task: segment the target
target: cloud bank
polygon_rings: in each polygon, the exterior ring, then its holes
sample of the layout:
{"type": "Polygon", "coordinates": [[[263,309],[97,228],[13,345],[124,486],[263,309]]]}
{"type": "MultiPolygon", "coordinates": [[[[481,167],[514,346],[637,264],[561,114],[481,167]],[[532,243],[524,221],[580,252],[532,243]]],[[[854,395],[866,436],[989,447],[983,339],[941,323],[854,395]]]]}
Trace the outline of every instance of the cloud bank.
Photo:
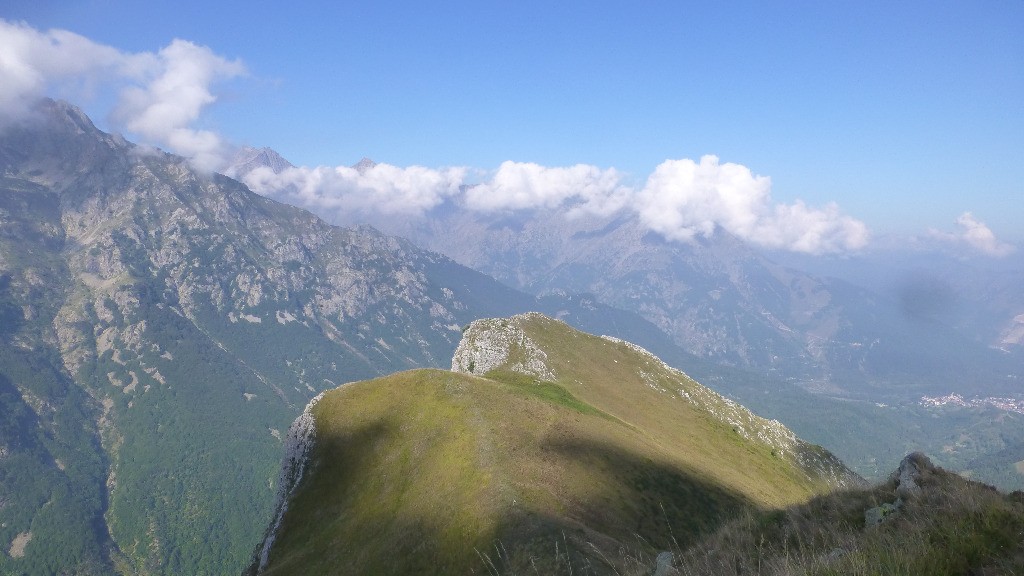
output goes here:
{"type": "Polygon", "coordinates": [[[622,208],[629,200],[632,191],[621,184],[621,175],[615,170],[580,164],[569,167],[546,167],[533,163],[522,163],[505,161],[489,180],[468,189],[463,200],[464,206],[471,210],[489,212],[504,210],[567,209],[571,215],[582,213],[608,215],[622,208]]]}
{"type": "MultiPolygon", "coordinates": [[[[420,215],[448,201],[468,210],[489,213],[500,211],[558,210],[571,217],[586,213],[606,216],[621,210],[633,211],[647,227],[671,240],[688,242],[721,229],[758,246],[816,254],[861,249],[869,235],[863,222],[842,214],[834,203],[818,209],[799,202],[784,204],[772,202],[769,178],[753,175],[748,168],[706,156],[697,161],[686,159],[665,161],[655,169],[641,189],[625,185],[619,171],[581,164],[568,167],[547,167],[532,163],[506,161],[489,175],[469,181],[478,172],[465,168],[396,167],[388,164],[307,168],[290,167],[278,173],[261,167],[243,176],[250,188],[302,206],[339,215],[357,213],[420,215]]],[[[178,39],[156,52],[127,53],[65,30],[39,31],[29,26],[0,19],[0,123],[26,115],[34,100],[54,91],[76,98],[89,98],[99,91],[110,91],[117,99],[110,117],[116,125],[145,142],[192,159],[194,165],[207,170],[223,170],[229,149],[217,133],[197,127],[204,110],[216,102],[215,85],[246,73],[241,61],[225,59],[208,48],[178,39]]],[[[1007,246],[996,241],[989,230],[966,214],[961,220],[963,241],[989,253],[1006,252],[1007,246]]]]}
{"type": "Polygon", "coordinates": [[[935,230],[929,230],[929,236],[952,245],[965,246],[984,255],[997,258],[1007,256],[1015,251],[1016,247],[1008,243],[999,240],[988,226],[974,217],[971,212],[965,212],[958,217],[955,222],[960,230],[952,233],[935,230]]]}
{"type": "Polygon", "coordinates": [[[158,52],[126,53],[65,30],[39,31],[25,24],[0,20],[0,123],[13,121],[24,117],[35,100],[55,91],[77,98],[90,98],[100,89],[113,89],[119,97],[111,116],[120,127],[152,144],[192,159],[198,167],[210,170],[218,168],[226,156],[226,144],[215,132],[194,128],[204,108],[217,101],[211,87],[216,83],[246,73],[241,61],[231,61],[215,54],[210,49],[182,40],[175,40],[158,52]]]}
{"type": "Polygon", "coordinates": [[[709,237],[719,227],[742,239],[763,247],[815,254],[860,249],[868,243],[868,231],[864,223],[840,213],[838,206],[830,204],[820,209],[809,207],[801,201],[791,204],[773,204],[770,193],[771,185],[769,177],[755,176],[747,167],[732,163],[720,163],[717,157],[708,155],[695,162],[689,159],[668,160],[659,165],[636,196],[636,209],[645,223],[653,230],[670,239],[690,241],[698,235],[709,237]]]}
{"type": "Polygon", "coordinates": [[[383,214],[419,215],[441,204],[447,198],[457,195],[468,171],[464,168],[433,169],[417,166],[402,168],[382,163],[357,167],[289,167],[277,173],[267,167],[259,167],[244,175],[243,181],[254,191],[306,207],[330,212],[341,218],[350,213],[377,212],[383,214]]]}
{"type": "Polygon", "coordinates": [[[753,175],[748,168],[738,164],[720,162],[715,156],[705,156],[698,162],[687,159],[663,161],[641,189],[625,186],[618,171],[582,164],[569,167],[546,167],[532,163],[506,162],[479,183],[466,185],[466,177],[473,172],[465,168],[432,169],[420,167],[399,168],[385,164],[359,168],[344,167],[289,168],[277,174],[268,168],[259,168],[243,176],[243,181],[255,191],[340,217],[353,212],[373,212],[417,216],[449,200],[465,210],[487,213],[502,211],[560,210],[570,217],[584,214],[607,216],[620,210],[633,211],[648,228],[673,241],[692,242],[699,236],[711,237],[719,228],[760,247],[816,254],[856,250],[866,246],[869,234],[865,223],[843,214],[834,203],[818,209],[799,201],[792,204],[773,203],[770,193],[770,178],[753,175]]]}

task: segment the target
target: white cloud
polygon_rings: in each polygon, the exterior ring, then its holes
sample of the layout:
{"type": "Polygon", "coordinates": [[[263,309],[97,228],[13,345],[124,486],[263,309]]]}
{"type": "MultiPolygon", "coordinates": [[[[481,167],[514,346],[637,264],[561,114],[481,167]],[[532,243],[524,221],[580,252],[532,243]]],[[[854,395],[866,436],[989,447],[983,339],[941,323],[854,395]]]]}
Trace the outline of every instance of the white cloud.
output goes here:
{"type": "Polygon", "coordinates": [[[505,161],[490,180],[468,189],[464,199],[465,206],[472,210],[488,212],[501,210],[546,209],[567,208],[571,214],[586,212],[607,215],[621,208],[627,201],[631,191],[620,183],[620,175],[613,169],[603,170],[594,166],[580,164],[570,167],[545,167],[537,164],[505,161]]]}
{"type": "Polygon", "coordinates": [[[1012,253],[1017,249],[1013,245],[1000,241],[986,224],[975,218],[971,212],[965,212],[956,219],[955,223],[959,226],[959,231],[952,233],[948,233],[930,229],[929,236],[954,244],[965,245],[988,256],[997,257],[1003,257],[1012,253]]]}
{"type": "Polygon", "coordinates": [[[489,180],[472,186],[465,186],[470,169],[461,167],[434,169],[417,166],[402,168],[386,164],[378,164],[361,169],[346,167],[288,168],[277,174],[263,166],[244,175],[242,179],[252,190],[307,207],[331,212],[343,222],[351,219],[343,216],[355,211],[394,214],[420,215],[450,198],[472,211],[490,212],[500,210],[561,209],[571,214],[582,212],[609,214],[621,208],[628,199],[629,189],[620,185],[617,171],[582,165],[565,168],[549,168],[535,164],[508,162],[502,164],[489,180]]]}
{"type": "Polygon", "coordinates": [[[146,72],[151,76],[143,86],[128,86],[123,90],[115,115],[130,131],[154,143],[158,143],[179,154],[192,158],[198,166],[212,170],[223,164],[225,150],[221,137],[210,131],[191,128],[198,119],[203,109],[217,100],[209,88],[215,81],[245,74],[245,67],[238,61],[229,61],[215,54],[208,48],[185,41],[176,39],[156,55],[156,65],[146,72]]]}
{"type": "Polygon", "coordinates": [[[635,208],[649,228],[673,240],[691,241],[697,234],[707,237],[720,227],[742,239],[763,247],[815,254],[859,249],[867,245],[868,229],[862,222],[841,213],[834,203],[820,209],[812,208],[800,201],[793,204],[772,204],[770,178],[754,175],[744,166],[731,163],[721,164],[716,156],[703,156],[699,163],[686,159],[665,161],[658,166],[636,198],[635,208]]]}
{"type": "Polygon", "coordinates": [[[386,164],[378,164],[361,170],[349,167],[290,167],[276,174],[268,167],[260,167],[246,174],[241,180],[255,191],[309,208],[330,212],[342,220],[352,212],[378,212],[384,214],[403,214],[418,215],[442,203],[446,198],[457,194],[467,172],[464,168],[433,169],[417,166],[402,168],[386,164]]]}
{"type": "Polygon", "coordinates": [[[24,23],[13,23],[0,19],[0,114],[8,120],[25,114],[35,99],[44,95],[48,89],[78,84],[86,91],[94,84],[105,79],[131,74],[137,67],[139,59],[108,46],[101,45],[79,35],[63,30],[40,32],[24,23]]]}
{"type": "MultiPolygon", "coordinates": [[[[625,208],[637,212],[646,225],[670,239],[689,242],[697,235],[711,236],[718,227],[759,246],[815,253],[857,249],[866,245],[868,233],[863,223],[841,213],[835,204],[815,209],[802,203],[774,204],[770,196],[770,179],[753,175],[748,168],[706,156],[699,161],[670,159],[658,166],[641,191],[623,185],[618,171],[583,164],[567,167],[547,167],[532,163],[505,162],[487,179],[474,186],[466,186],[467,168],[399,167],[383,164],[361,169],[343,167],[289,168],[279,174],[259,168],[244,177],[253,190],[311,208],[342,213],[374,211],[385,214],[421,214],[451,198],[465,209],[483,211],[548,209],[564,211],[569,217],[582,213],[606,215],[625,208]]],[[[39,31],[27,25],[0,20],[0,121],[24,114],[36,98],[56,91],[67,97],[87,96],[96,89],[109,90],[119,96],[111,117],[144,144],[160,146],[191,159],[199,168],[222,169],[227,146],[217,133],[196,127],[204,110],[217,100],[213,88],[217,83],[246,73],[241,61],[227,59],[189,41],[175,40],[157,52],[126,53],[65,30],[39,31]]],[[[1006,253],[1013,248],[997,241],[988,229],[967,214],[960,219],[962,241],[988,254],[1006,253]]]]}
{"type": "Polygon", "coordinates": [[[216,133],[192,128],[202,111],[216,100],[210,88],[216,82],[242,74],[245,70],[241,62],[227,60],[208,49],[183,40],[176,40],[156,53],[126,53],[65,30],[39,31],[25,24],[0,20],[0,120],[8,121],[23,116],[37,98],[56,92],[67,98],[87,98],[98,86],[109,87],[121,95],[113,116],[125,129],[141,137],[145,143],[162,146],[173,152],[193,159],[200,168],[213,169],[222,161],[224,143],[216,133]]]}
{"type": "Polygon", "coordinates": [[[687,159],[667,161],[658,166],[641,191],[623,185],[618,171],[583,164],[569,167],[546,167],[532,163],[504,162],[487,180],[470,186],[466,185],[467,168],[430,169],[416,166],[403,168],[382,164],[363,169],[345,167],[289,168],[277,174],[265,167],[248,172],[242,179],[252,190],[317,211],[338,222],[352,222],[354,213],[421,215],[448,200],[468,211],[487,212],[510,210],[556,210],[570,218],[583,213],[606,216],[623,209],[637,213],[647,227],[674,241],[692,241],[697,235],[711,236],[719,227],[744,240],[763,247],[815,254],[862,249],[868,242],[868,228],[860,221],[842,214],[834,203],[815,209],[800,201],[790,204],[773,204],[770,198],[770,179],[753,175],[747,167],[730,163],[720,164],[716,156],[704,156],[699,163],[687,159]]]}

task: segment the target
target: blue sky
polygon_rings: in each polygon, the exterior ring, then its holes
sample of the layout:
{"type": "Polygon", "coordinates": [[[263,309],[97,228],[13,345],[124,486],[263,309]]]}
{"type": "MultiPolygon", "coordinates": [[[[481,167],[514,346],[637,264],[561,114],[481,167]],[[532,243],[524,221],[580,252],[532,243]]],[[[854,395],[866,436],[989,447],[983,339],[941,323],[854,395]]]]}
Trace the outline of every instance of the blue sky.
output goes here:
{"type": "MultiPolygon", "coordinates": [[[[260,3],[256,2],[130,2],[121,0],[0,2],[0,18],[39,30],[65,29],[125,53],[158,52],[177,38],[205,47],[221,58],[244,65],[245,75],[231,73],[209,84],[217,102],[205,106],[192,126],[216,133],[231,143],[273,147],[297,165],[352,165],[364,156],[395,166],[467,167],[494,172],[505,160],[556,168],[582,164],[618,170],[624,185],[642,186],[665,160],[714,156],[771,179],[770,196],[778,204],[802,200],[815,208],[834,201],[842,213],[864,222],[874,235],[957,229],[953,222],[969,211],[1002,239],[1019,244],[1024,235],[1024,2],[726,2],[709,5],[684,2],[589,3],[489,2],[260,3]]],[[[52,89],[82,105],[102,127],[125,130],[111,114],[113,97],[100,90],[80,95],[64,81],[52,89]]]]}

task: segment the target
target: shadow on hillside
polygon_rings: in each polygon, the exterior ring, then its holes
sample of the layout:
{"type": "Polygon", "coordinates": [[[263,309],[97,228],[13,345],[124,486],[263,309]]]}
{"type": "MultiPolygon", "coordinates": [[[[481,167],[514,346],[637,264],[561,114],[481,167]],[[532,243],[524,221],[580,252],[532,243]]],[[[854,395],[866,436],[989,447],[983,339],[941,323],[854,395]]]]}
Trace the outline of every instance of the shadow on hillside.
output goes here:
{"type": "MultiPolygon", "coordinates": [[[[545,462],[552,463],[550,495],[529,503],[515,486],[517,470],[486,469],[488,497],[472,510],[444,495],[450,487],[437,484],[424,486],[418,477],[397,478],[391,462],[414,458],[417,445],[430,439],[408,437],[398,423],[380,419],[335,437],[324,435],[317,449],[317,465],[293,501],[266,574],[511,574],[524,573],[623,574],[652,567],[658,550],[677,550],[710,533],[750,504],[745,498],[706,479],[609,444],[585,440],[550,441],[534,449],[545,462]]],[[[454,473],[452,484],[466,479],[454,473]]]]}
{"type": "Polygon", "coordinates": [[[537,565],[543,573],[603,574],[650,573],[658,551],[682,549],[712,533],[743,510],[757,508],[742,495],[677,467],[626,451],[619,446],[587,440],[574,439],[550,441],[541,447],[568,463],[571,484],[578,473],[593,479],[594,488],[586,493],[570,494],[562,503],[560,513],[550,510],[512,509],[503,519],[485,558],[502,574],[531,573],[537,565]]]}
{"type": "Polygon", "coordinates": [[[581,508],[583,522],[588,525],[609,524],[613,527],[623,526],[630,533],[639,534],[654,545],[667,548],[673,535],[666,534],[669,526],[679,544],[716,529],[723,520],[733,516],[742,509],[754,506],[743,495],[714,482],[669,464],[631,453],[618,446],[579,439],[551,441],[543,447],[604,476],[607,487],[604,494],[594,494],[581,508]],[[622,518],[608,518],[610,510],[620,511],[622,518]]]}

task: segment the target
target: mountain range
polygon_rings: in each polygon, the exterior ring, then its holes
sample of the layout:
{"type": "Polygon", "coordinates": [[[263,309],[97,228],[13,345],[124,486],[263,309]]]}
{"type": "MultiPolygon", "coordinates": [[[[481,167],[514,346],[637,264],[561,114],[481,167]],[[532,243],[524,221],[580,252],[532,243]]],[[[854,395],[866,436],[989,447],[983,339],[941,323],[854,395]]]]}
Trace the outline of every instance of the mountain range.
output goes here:
{"type": "Polygon", "coordinates": [[[473,319],[539,309],[624,338],[653,331],[643,320],[582,298],[534,298],[443,257],[366,227],[344,229],[330,226],[309,213],[255,194],[233,179],[195,170],[186,160],[100,132],[80,110],[63,102],[43,101],[29,120],[4,128],[0,140],[0,402],[0,510],[0,542],[11,543],[0,559],[0,572],[55,573],[216,573],[245,563],[271,510],[279,451],[289,423],[313,395],[336,385],[414,367],[447,364],[464,327],[473,319]]]}
{"type": "MultiPolygon", "coordinates": [[[[1024,442],[1020,415],[985,407],[898,407],[879,400],[953,385],[956,378],[975,367],[979,390],[1002,390],[1018,359],[1012,342],[1000,353],[961,333],[948,343],[942,338],[957,326],[885,332],[892,301],[845,281],[822,280],[770,262],[724,235],[691,252],[639,233],[628,220],[563,222],[544,221],[440,219],[429,245],[452,243],[464,229],[463,251],[508,255],[477,263],[508,281],[508,285],[445,256],[364,224],[343,228],[253,191],[228,176],[196,170],[187,160],[101,131],[75,106],[45,99],[30,118],[0,128],[0,573],[175,574],[234,573],[243,570],[274,512],[279,462],[290,424],[314,396],[343,384],[423,367],[445,368],[475,320],[538,311],[583,330],[635,343],[729,398],[788,424],[799,435],[838,452],[861,474],[877,475],[910,449],[924,449],[980,476],[997,467],[1011,485],[1021,479],[1015,467],[1024,442]],[[851,345],[876,332],[923,339],[880,356],[851,345]],[[917,352],[941,360],[927,372],[915,368],[902,380],[899,362],[917,352]],[[549,246],[550,254],[538,258],[528,242],[549,246]],[[869,375],[867,388],[856,388],[854,374],[869,375]],[[828,344],[814,344],[813,334],[831,335],[828,344]],[[943,381],[930,382],[926,375],[944,371],[943,381]],[[929,337],[946,347],[928,352],[929,337]]],[[[541,403],[560,417],[594,409],[607,414],[619,410],[562,377],[555,388],[542,384],[541,403]]],[[[237,165],[288,170],[289,162],[267,149],[241,151],[237,165]]],[[[522,381],[507,374],[489,384],[504,402],[522,381]]],[[[992,315],[1000,318],[1016,309],[1009,286],[992,315]]],[[[444,378],[479,383],[482,377],[444,374],[444,378]]],[[[408,237],[424,224],[408,222],[408,237]]]]}
{"type": "MultiPolygon", "coordinates": [[[[989,266],[931,252],[868,253],[844,257],[798,257],[760,252],[722,229],[688,242],[669,241],[644,225],[635,213],[626,209],[607,215],[561,209],[479,210],[450,199],[428,211],[399,217],[372,210],[338,211],[318,196],[305,195],[288,183],[276,188],[268,184],[292,179],[246,178],[256,165],[238,163],[230,171],[268,196],[303,205],[337,224],[366,223],[440,253],[532,295],[587,293],[600,302],[636,313],[656,325],[687,353],[721,364],[772,373],[813,392],[887,402],[958,390],[987,395],[1020,392],[1016,378],[1024,376],[1024,353],[1019,346],[1024,300],[1019,289],[1021,268],[989,266]]],[[[265,166],[288,175],[288,169],[277,162],[265,166]]],[[[360,163],[362,175],[376,166],[365,160],[360,163]]]]}
{"type": "MultiPolygon", "coordinates": [[[[886,474],[893,462],[912,450],[925,450],[942,465],[1012,489],[1024,486],[1024,464],[1013,456],[1024,449],[1019,412],[973,407],[936,409],[923,399],[957,392],[970,398],[1021,401],[1020,380],[1024,375],[1024,352],[1017,342],[1024,299],[1019,287],[1024,268],[1016,255],[993,261],[919,241],[898,243],[898,248],[866,250],[860,254],[806,256],[758,251],[723,230],[685,242],[670,242],[648,229],[629,211],[605,215],[561,209],[479,210],[460,202],[457,194],[426,212],[395,216],[371,209],[338,210],[330,195],[340,191],[296,189],[304,170],[278,164],[235,166],[231,171],[262,194],[306,207],[339,224],[365,222],[428,247],[530,293],[559,297],[579,293],[643,317],[664,337],[640,343],[731,398],[787,424],[803,437],[831,448],[859,473],[872,478],[886,474]],[[261,169],[253,178],[247,170],[261,169]]],[[[376,182],[375,169],[395,170],[365,159],[343,173],[365,179],[347,183],[362,194],[376,182]]]]}

